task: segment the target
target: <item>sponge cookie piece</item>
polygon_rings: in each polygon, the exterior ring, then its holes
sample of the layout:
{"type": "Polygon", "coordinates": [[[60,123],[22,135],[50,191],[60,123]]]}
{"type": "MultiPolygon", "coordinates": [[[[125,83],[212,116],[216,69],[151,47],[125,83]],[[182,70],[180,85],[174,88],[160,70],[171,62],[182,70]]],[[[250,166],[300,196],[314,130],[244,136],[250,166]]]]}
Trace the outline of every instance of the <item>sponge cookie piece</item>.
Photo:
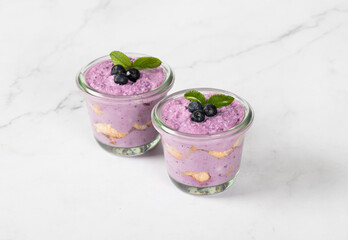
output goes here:
{"type": "Polygon", "coordinates": [[[165,148],[169,154],[173,156],[175,158],[179,160],[183,160],[183,154],[177,150],[177,149],[170,145],[166,143],[164,143],[165,148]]]}
{"type": "Polygon", "coordinates": [[[190,176],[197,181],[201,182],[202,183],[209,180],[210,178],[210,176],[208,172],[196,172],[186,171],[188,172],[183,172],[180,174],[190,176]]]}
{"type": "Polygon", "coordinates": [[[122,132],[116,130],[111,124],[100,123],[96,123],[94,124],[94,128],[97,132],[101,133],[106,136],[110,138],[116,139],[121,138],[127,137],[126,136],[126,134],[122,132]]]}

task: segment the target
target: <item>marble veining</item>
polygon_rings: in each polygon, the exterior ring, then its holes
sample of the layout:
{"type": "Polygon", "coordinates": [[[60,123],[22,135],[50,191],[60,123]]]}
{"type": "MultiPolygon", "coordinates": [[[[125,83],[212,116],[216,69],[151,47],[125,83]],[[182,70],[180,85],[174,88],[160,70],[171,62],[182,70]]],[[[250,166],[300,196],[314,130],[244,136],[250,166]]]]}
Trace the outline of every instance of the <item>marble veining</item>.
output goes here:
{"type": "MultiPolygon", "coordinates": [[[[311,17],[313,20],[308,23],[298,25],[284,33],[274,39],[264,42],[253,45],[242,50],[234,53],[229,54],[218,59],[201,61],[196,61],[189,65],[189,68],[194,68],[197,64],[206,63],[204,64],[215,63],[219,63],[228,59],[237,57],[244,54],[248,53],[256,49],[263,47],[282,41],[287,38],[295,35],[303,31],[310,29],[318,28],[320,23],[320,22],[324,21],[328,14],[335,12],[348,14],[348,10],[338,9],[334,8],[325,11],[319,14],[317,14],[311,17]]],[[[328,34],[338,27],[334,27],[333,29],[326,31],[319,36],[309,42],[306,46],[315,41],[328,34]]]]}

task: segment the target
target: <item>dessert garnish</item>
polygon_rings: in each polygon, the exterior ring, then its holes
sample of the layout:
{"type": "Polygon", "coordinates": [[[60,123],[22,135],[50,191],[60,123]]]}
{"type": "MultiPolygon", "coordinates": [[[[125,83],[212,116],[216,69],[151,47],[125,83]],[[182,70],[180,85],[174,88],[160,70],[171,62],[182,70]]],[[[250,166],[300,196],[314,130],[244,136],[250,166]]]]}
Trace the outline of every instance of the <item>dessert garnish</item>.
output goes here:
{"type": "Polygon", "coordinates": [[[122,65],[118,64],[113,66],[111,71],[111,75],[126,74],[126,70],[125,69],[122,65]]]}
{"type": "Polygon", "coordinates": [[[128,83],[128,77],[124,74],[117,74],[116,76],[115,74],[114,81],[114,82],[120,85],[124,85],[128,83]]]}
{"type": "Polygon", "coordinates": [[[114,75],[114,82],[120,85],[128,84],[128,80],[135,82],[140,78],[140,74],[139,70],[151,68],[155,68],[160,66],[162,62],[158,59],[154,57],[140,57],[136,59],[132,62],[130,58],[122,52],[118,51],[114,51],[109,53],[114,65],[111,70],[111,75],[114,75]]]}
{"type": "Polygon", "coordinates": [[[197,122],[201,122],[205,120],[205,116],[204,112],[200,110],[198,110],[194,111],[191,115],[191,120],[197,122]]]}
{"type": "Polygon", "coordinates": [[[230,105],[234,100],[235,99],[231,96],[220,94],[211,95],[207,101],[205,97],[201,92],[194,90],[190,90],[184,94],[184,96],[187,100],[191,101],[189,105],[188,106],[188,110],[192,113],[191,116],[191,120],[195,122],[202,122],[205,120],[205,116],[212,117],[216,115],[217,113],[217,108],[219,108],[230,105]]]}

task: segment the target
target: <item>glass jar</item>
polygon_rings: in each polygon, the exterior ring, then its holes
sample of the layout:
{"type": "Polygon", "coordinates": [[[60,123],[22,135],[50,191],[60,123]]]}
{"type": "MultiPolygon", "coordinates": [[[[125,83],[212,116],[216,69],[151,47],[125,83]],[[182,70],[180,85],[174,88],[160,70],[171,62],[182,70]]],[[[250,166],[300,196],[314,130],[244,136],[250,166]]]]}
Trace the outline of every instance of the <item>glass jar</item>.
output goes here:
{"type": "MultiPolygon", "coordinates": [[[[159,142],[160,138],[157,132],[154,128],[151,122],[151,111],[155,104],[166,96],[168,92],[173,86],[175,77],[173,71],[167,64],[162,62],[161,67],[163,68],[166,78],[164,82],[156,88],[147,92],[135,95],[111,95],[97,91],[89,86],[86,82],[86,74],[93,66],[103,61],[109,60],[110,56],[102,56],[81,69],[76,78],[76,82],[78,87],[85,97],[95,139],[101,147],[108,151],[118,155],[129,156],[135,156],[143,154],[153,148],[159,142]]],[[[135,53],[125,53],[131,58],[139,58],[147,55],[135,53]]]]}
{"type": "Polygon", "coordinates": [[[154,108],[151,115],[154,126],[161,136],[168,173],[170,178],[175,185],[182,190],[189,193],[199,195],[207,195],[222,192],[232,185],[239,171],[245,134],[253,122],[254,114],[252,108],[245,100],[233,93],[219,89],[205,88],[183,90],[175,93],[168,96],[159,102],[154,108]],[[171,128],[164,123],[161,114],[163,106],[170,100],[184,96],[185,92],[196,89],[204,94],[223,94],[232,96],[242,105],[244,112],[243,118],[240,123],[232,128],[222,132],[211,134],[194,134],[181,132],[171,128]]]}

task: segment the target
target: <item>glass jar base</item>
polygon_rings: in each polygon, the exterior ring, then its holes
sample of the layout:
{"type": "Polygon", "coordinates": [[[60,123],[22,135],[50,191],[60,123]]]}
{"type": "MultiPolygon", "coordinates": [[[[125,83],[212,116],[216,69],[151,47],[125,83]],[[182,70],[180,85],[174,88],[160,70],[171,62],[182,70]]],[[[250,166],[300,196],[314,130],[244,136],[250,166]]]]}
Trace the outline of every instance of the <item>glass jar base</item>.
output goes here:
{"type": "Polygon", "coordinates": [[[116,155],[121,156],[125,156],[129,157],[138,156],[143,154],[150,150],[156,146],[160,140],[160,135],[158,135],[153,141],[147,144],[140,146],[127,148],[123,147],[115,147],[108,145],[105,144],[101,142],[97,139],[95,138],[99,145],[105,150],[116,155]]]}
{"type": "Polygon", "coordinates": [[[200,187],[190,186],[180,183],[174,179],[170,176],[169,176],[171,180],[178,188],[184,192],[194,195],[212,195],[223,192],[224,191],[230,187],[234,182],[238,174],[238,171],[235,176],[230,180],[222,184],[214,186],[206,187],[200,187]]]}

